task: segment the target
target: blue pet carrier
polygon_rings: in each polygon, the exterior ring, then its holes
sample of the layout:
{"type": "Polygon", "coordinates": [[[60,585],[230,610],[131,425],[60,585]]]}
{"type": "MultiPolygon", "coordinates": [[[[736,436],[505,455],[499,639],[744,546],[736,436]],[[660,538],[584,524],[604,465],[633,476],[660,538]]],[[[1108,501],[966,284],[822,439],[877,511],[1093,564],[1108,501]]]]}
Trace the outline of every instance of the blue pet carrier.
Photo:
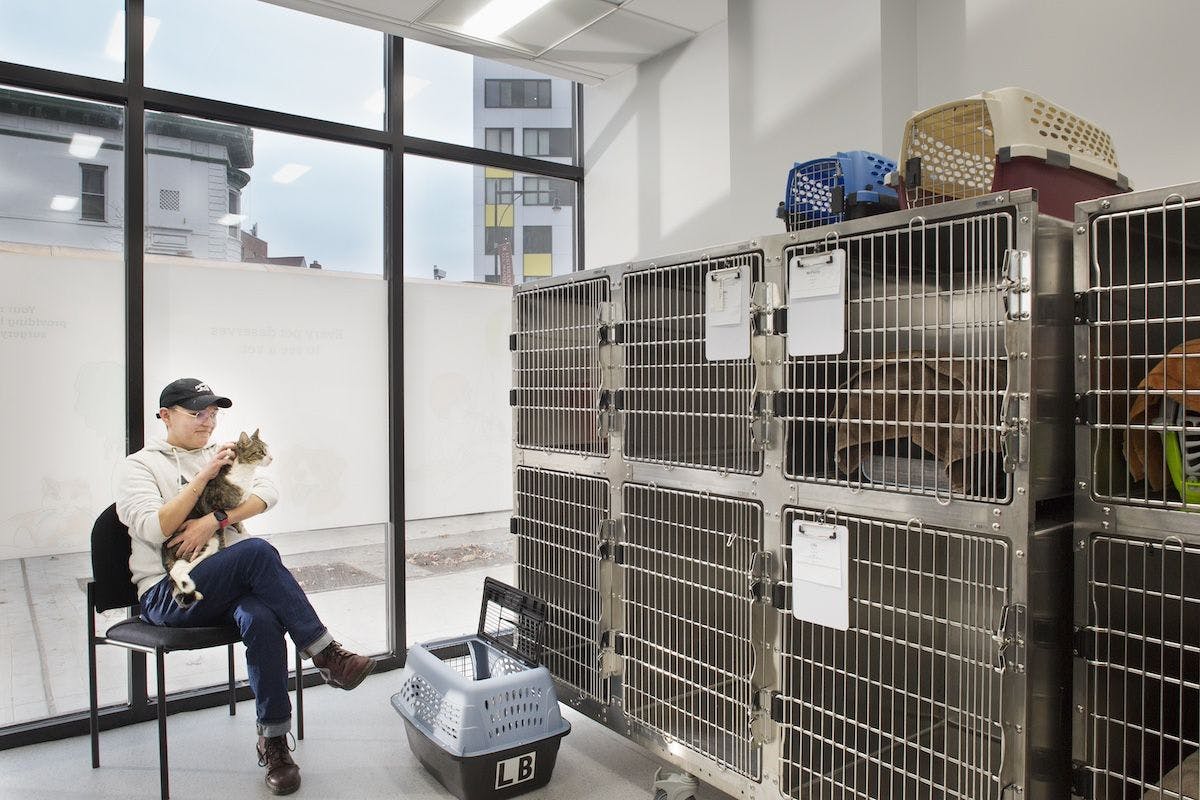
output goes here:
{"type": "Polygon", "coordinates": [[[785,200],[779,204],[776,215],[785,221],[788,232],[864,217],[895,210],[900,206],[896,190],[884,185],[886,175],[897,168],[895,162],[875,153],[860,151],[839,152],[834,156],[795,163],[788,175],[785,200]]]}

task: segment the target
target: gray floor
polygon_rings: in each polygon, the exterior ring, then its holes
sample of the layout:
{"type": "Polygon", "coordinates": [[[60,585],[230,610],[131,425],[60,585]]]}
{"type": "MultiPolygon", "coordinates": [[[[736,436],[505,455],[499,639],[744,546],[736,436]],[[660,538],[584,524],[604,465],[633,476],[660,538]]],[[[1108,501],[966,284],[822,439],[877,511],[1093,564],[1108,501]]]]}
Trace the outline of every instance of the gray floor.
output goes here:
{"type": "MultiPolygon", "coordinates": [[[[421,800],[452,797],[419,763],[409,750],[402,722],[388,701],[398,687],[398,670],[373,676],[351,693],[320,686],[305,692],[306,739],[298,744],[294,756],[302,771],[302,786],[296,797],[421,800]]],[[[101,738],[101,769],[91,770],[87,736],[0,752],[0,797],[27,800],[77,798],[158,798],[156,723],[146,723],[105,732],[101,738]]],[[[251,700],[240,704],[235,718],[224,707],[180,714],[169,717],[172,797],[176,800],[229,800],[272,796],[266,789],[254,752],[254,710],[251,700]]],[[[647,752],[596,723],[565,708],[574,730],[563,740],[553,778],[547,787],[524,796],[531,799],[610,800],[652,797],[650,789],[657,762],[647,752]]],[[[707,800],[725,797],[711,790],[702,790],[699,797],[707,800]]]]}

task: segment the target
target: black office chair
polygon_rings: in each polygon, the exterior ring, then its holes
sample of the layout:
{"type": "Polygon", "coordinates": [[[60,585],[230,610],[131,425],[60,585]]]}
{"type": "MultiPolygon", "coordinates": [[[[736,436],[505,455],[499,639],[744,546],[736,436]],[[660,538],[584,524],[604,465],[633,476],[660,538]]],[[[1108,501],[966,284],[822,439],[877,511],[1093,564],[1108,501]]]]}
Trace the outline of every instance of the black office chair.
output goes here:
{"type": "MultiPolygon", "coordinates": [[[[137,595],[128,563],[132,545],[128,528],[118,519],[115,504],[110,506],[96,519],[91,536],[93,579],[87,583],[90,722],[92,767],[99,768],[99,724],[96,645],[107,644],[154,655],[156,660],[160,780],[162,799],[169,799],[165,679],[165,654],[172,651],[195,650],[224,646],[228,648],[229,714],[236,715],[236,699],[233,645],[242,640],[236,625],[182,628],[157,626],[144,621],[139,615],[137,595]],[[96,613],[129,606],[131,616],[112,625],[103,636],[98,634],[94,622],[96,613]]],[[[301,656],[296,652],[296,678],[297,739],[304,739],[303,688],[301,656]]]]}

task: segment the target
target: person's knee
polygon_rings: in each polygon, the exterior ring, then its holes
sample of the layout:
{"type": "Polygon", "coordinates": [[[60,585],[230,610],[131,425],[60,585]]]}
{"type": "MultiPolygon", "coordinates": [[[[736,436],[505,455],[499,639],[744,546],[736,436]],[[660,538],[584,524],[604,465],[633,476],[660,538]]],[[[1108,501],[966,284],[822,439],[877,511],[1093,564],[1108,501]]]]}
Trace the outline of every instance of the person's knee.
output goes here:
{"type": "Polygon", "coordinates": [[[282,638],[284,629],[282,624],[274,612],[268,607],[262,604],[249,604],[243,603],[237,610],[237,620],[244,639],[249,643],[256,639],[261,641],[263,637],[282,638]]]}
{"type": "Polygon", "coordinates": [[[235,548],[239,550],[244,554],[256,558],[264,558],[276,560],[280,560],[280,555],[277,549],[271,544],[265,540],[260,538],[251,536],[238,542],[231,546],[231,550],[235,548]]]}

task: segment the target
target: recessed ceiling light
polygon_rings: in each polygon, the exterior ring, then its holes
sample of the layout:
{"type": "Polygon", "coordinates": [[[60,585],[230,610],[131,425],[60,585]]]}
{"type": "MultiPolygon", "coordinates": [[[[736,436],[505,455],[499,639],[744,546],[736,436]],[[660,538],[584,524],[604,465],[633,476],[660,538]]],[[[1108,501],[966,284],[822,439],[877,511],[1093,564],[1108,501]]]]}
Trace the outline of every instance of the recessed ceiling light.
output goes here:
{"type": "Polygon", "coordinates": [[[90,159],[95,157],[104,141],[103,137],[79,133],[73,135],[69,148],[70,155],[79,158],[90,159]]]}
{"type": "Polygon", "coordinates": [[[52,199],[50,205],[51,209],[58,211],[68,211],[73,210],[77,205],[80,199],[76,196],[55,195],[52,199]]]}
{"type": "Polygon", "coordinates": [[[294,163],[288,163],[283,166],[273,174],[272,179],[275,183],[288,184],[293,182],[308,172],[311,168],[311,166],[294,163]]]}
{"type": "MultiPolygon", "coordinates": [[[[123,61],[125,57],[125,11],[119,11],[114,18],[105,47],[105,53],[108,58],[115,61],[123,61]]],[[[147,16],[144,20],[144,36],[143,52],[148,51],[155,37],[161,22],[159,18],[147,16]]]]}
{"type": "Polygon", "coordinates": [[[547,4],[551,0],[493,0],[464,22],[461,30],[466,34],[480,38],[493,40],[519,23],[547,4]]]}

